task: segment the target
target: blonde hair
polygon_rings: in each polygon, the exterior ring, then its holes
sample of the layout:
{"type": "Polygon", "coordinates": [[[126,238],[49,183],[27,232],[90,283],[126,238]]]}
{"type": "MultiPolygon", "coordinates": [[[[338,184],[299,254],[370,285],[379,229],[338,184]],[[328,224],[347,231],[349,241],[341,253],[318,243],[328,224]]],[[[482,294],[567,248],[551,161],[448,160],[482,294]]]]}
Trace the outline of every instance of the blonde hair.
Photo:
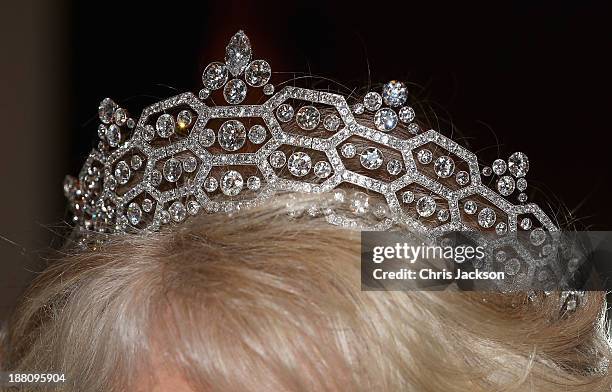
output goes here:
{"type": "Polygon", "coordinates": [[[576,312],[560,317],[558,298],[553,295],[529,301],[526,296],[459,292],[367,292],[360,289],[360,232],[335,227],[319,219],[288,219],[286,198],[276,198],[258,207],[233,214],[201,215],[170,231],[114,238],[100,249],[65,254],[36,279],[16,315],[6,344],[5,369],[59,371],[68,377],[60,391],[105,391],[148,390],[160,372],[176,375],[197,391],[398,391],[407,390],[430,391],[560,391],[608,391],[612,382],[607,366],[611,355],[604,326],[604,292],[589,292],[576,312]]]}

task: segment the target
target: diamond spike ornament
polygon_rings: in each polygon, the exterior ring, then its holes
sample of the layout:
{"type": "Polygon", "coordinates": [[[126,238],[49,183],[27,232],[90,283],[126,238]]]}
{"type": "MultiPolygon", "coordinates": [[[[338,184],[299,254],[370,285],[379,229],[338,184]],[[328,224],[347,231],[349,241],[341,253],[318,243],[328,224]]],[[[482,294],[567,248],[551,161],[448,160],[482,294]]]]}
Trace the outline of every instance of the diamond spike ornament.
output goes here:
{"type": "Polygon", "coordinates": [[[252,56],[252,51],[249,39],[241,29],[231,38],[229,43],[226,48],[225,61],[227,67],[230,73],[235,77],[240,76],[249,64],[252,56]]]}

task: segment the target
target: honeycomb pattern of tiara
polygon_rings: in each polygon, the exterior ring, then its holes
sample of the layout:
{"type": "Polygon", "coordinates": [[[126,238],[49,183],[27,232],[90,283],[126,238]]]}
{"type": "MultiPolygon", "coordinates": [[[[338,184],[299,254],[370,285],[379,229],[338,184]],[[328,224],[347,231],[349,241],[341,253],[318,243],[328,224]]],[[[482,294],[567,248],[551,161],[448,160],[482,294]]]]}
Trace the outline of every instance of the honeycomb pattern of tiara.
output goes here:
{"type": "MultiPolygon", "coordinates": [[[[436,130],[422,130],[411,107],[407,86],[402,82],[394,80],[383,85],[381,91],[369,91],[360,102],[350,102],[342,94],[290,86],[277,87],[270,83],[272,71],[268,61],[255,59],[248,36],[239,30],[227,44],[224,62],[211,62],[202,73],[203,88],[196,94],[186,92],[145,107],[137,121],[109,97],[99,105],[98,146],[89,155],[78,177],[67,176],[64,185],[76,226],[83,231],[115,234],[143,231],[156,231],[167,225],[177,225],[196,214],[230,212],[256,205],[280,192],[327,193],[337,202],[347,204],[350,215],[323,207],[317,209],[331,224],[369,230],[386,230],[399,225],[433,239],[452,231],[471,230],[491,232],[501,237],[508,233],[525,232],[536,251],[536,259],[552,254],[553,234],[559,230],[538,205],[527,201],[525,176],[529,169],[529,160],[523,152],[512,153],[507,160],[497,159],[489,166],[481,166],[475,154],[436,130]],[[243,104],[250,93],[259,94],[260,104],[243,104]],[[483,183],[482,177],[488,177],[492,187],[483,183]],[[225,101],[222,105],[214,104],[220,97],[225,101]]],[[[507,271],[517,276],[535,274],[521,260],[531,251],[519,249],[505,259],[507,271]]]]}

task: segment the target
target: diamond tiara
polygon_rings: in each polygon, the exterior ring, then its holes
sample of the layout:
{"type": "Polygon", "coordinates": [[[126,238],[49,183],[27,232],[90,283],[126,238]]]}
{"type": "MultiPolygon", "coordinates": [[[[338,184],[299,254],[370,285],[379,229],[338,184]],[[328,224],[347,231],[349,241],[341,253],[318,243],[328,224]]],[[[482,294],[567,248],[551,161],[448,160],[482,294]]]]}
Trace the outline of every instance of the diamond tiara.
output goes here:
{"type": "Polygon", "coordinates": [[[138,231],[156,231],[165,225],[179,223],[198,213],[229,212],[257,204],[280,192],[329,193],[337,201],[345,201],[354,215],[340,214],[329,208],[324,210],[326,218],[331,224],[384,231],[395,225],[401,225],[433,239],[449,231],[466,230],[491,231],[499,235],[526,230],[538,241],[558,229],[537,204],[527,203],[525,176],[529,169],[529,161],[525,153],[515,152],[507,160],[497,159],[489,166],[480,166],[475,154],[434,130],[422,131],[413,109],[408,104],[407,84],[394,80],[383,85],[381,91],[369,91],[360,102],[346,102],[349,98],[335,93],[291,86],[278,87],[270,83],[273,71],[266,60],[254,60],[249,38],[240,30],[229,41],[223,62],[211,62],[202,73],[203,87],[197,95],[187,92],[156,103],[144,109],[137,121],[108,97],[99,105],[98,147],[91,152],[77,178],[66,176],[64,187],[77,227],[86,232],[119,233],[138,231]],[[484,184],[481,176],[495,180],[492,188],[484,184]],[[518,193],[516,205],[508,199],[518,193]],[[365,224],[365,215],[371,216],[371,223],[365,224]],[[221,99],[225,101],[222,106],[214,103],[221,99]]]}

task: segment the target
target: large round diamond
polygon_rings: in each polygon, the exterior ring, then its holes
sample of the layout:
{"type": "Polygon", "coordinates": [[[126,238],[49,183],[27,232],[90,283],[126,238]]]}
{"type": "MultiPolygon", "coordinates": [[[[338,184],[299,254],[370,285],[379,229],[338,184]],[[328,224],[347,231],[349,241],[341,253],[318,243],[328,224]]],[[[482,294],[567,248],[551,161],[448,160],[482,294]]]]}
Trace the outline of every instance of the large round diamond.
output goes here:
{"type": "Polygon", "coordinates": [[[184,129],[190,126],[193,120],[193,114],[188,110],[182,110],[177,116],[177,123],[179,127],[179,128],[184,129]]]}
{"type": "Polygon", "coordinates": [[[101,102],[98,109],[99,118],[103,123],[108,124],[112,121],[114,113],[118,106],[113,100],[109,98],[104,98],[101,102]]]}
{"type": "Polygon", "coordinates": [[[545,231],[541,228],[535,228],[530,234],[530,241],[533,245],[538,246],[542,245],[544,243],[546,239],[546,235],[545,231]]]}
{"type": "Polygon", "coordinates": [[[407,106],[406,107],[402,107],[399,112],[399,120],[405,123],[409,123],[413,121],[415,117],[415,113],[414,111],[411,107],[407,106]]]}
{"type": "Polygon", "coordinates": [[[364,100],[364,107],[370,111],[375,111],[379,109],[381,107],[382,103],[382,99],[381,95],[376,92],[370,92],[365,95],[364,100]]]}
{"type": "Polygon", "coordinates": [[[329,177],[332,171],[332,168],[330,164],[326,161],[318,161],[314,166],[314,172],[316,176],[322,179],[329,177]]]}
{"type": "Polygon", "coordinates": [[[247,188],[253,191],[260,189],[261,185],[261,180],[259,177],[255,176],[250,176],[247,180],[247,188]]]}
{"type": "Polygon", "coordinates": [[[183,162],[183,168],[186,172],[190,173],[195,171],[197,168],[197,159],[192,156],[188,156],[183,162]]]}
{"type": "Polygon", "coordinates": [[[238,195],[244,186],[244,182],[242,177],[240,173],[234,170],[230,170],[224,174],[221,180],[221,189],[224,194],[228,196],[234,196],[238,195]]]}
{"type": "Polygon", "coordinates": [[[289,170],[291,174],[297,177],[302,177],[308,174],[311,168],[312,164],[311,158],[308,154],[301,152],[294,152],[288,160],[287,165],[289,170]]]}
{"type": "Polygon", "coordinates": [[[256,124],[251,127],[248,134],[248,137],[251,142],[255,144],[260,144],[264,142],[266,137],[266,130],[262,125],[256,124]]]}
{"type": "Polygon", "coordinates": [[[434,170],[437,175],[442,178],[448,178],[453,174],[455,166],[454,161],[448,156],[442,156],[437,158],[434,164],[434,170]]]}
{"type": "Polygon", "coordinates": [[[357,215],[361,215],[368,211],[369,205],[369,198],[367,194],[363,192],[355,192],[352,196],[350,200],[350,209],[353,213],[357,215]]]}
{"type": "Polygon", "coordinates": [[[288,104],[282,104],[277,108],[276,112],[277,118],[282,122],[287,122],[291,120],[294,114],[294,110],[293,107],[288,104]]]}
{"type": "Polygon", "coordinates": [[[401,172],[402,168],[402,165],[400,161],[396,159],[391,159],[387,164],[387,171],[392,175],[397,175],[401,172]]]}
{"type": "Polygon", "coordinates": [[[245,127],[240,121],[236,120],[229,120],[224,122],[220,128],[218,134],[218,141],[222,148],[228,151],[235,151],[241,148],[244,144],[247,136],[245,127]]]}
{"type": "Polygon", "coordinates": [[[251,86],[255,87],[259,87],[265,85],[269,80],[271,76],[271,68],[269,64],[264,60],[253,60],[245,70],[245,79],[247,83],[251,86]]]}
{"type": "Polygon", "coordinates": [[[498,180],[497,184],[497,188],[500,194],[504,196],[508,196],[514,192],[515,188],[515,183],[514,179],[510,176],[505,175],[507,176],[503,176],[498,180]]]}
{"type": "Polygon", "coordinates": [[[227,67],[223,64],[219,62],[213,62],[206,67],[203,73],[202,78],[203,83],[207,88],[211,90],[215,90],[220,88],[224,85],[228,78],[228,72],[227,67]]]}
{"type": "Polygon", "coordinates": [[[117,125],[113,124],[111,124],[108,128],[106,132],[106,136],[108,143],[110,147],[117,147],[121,141],[121,133],[120,129],[117,125]]]}
{"type": "Polygon", "coordinates": [[[347,143],[341,146],[341,153],[343,157],[348,158],[352,158],[355,156],[356,152],[356,148],[354,144],[350,143],[347,143]]]}
{"type": "Polygon", "coordinates": [[[433,155],[431,151],[427,149],[422,149],[417,152],[417,157],[418,161],[422,164],[430,164],[433,158],[433,155]]]}
{"type": "Polygon", "coordinates": [[[469,200],[465,202],[464,206],[464,210],[468,215],[472,215],[476,213],[478,208],[477,204],[473,200],[469,200]]]}
{"type": "Polygon", "coordinates": [[[245,98],[247,93],[247,87],[245,83],[240,79],[231,79],[226,85],[223,92],[224,97],[227,102],[231,104],[238,104],[242,102],[245,98]]]}
{"type": "Polygon", "coordinates": [[[280,151],[274,151],[270,156],[269,160],[272,167],[277,168],[281,168],[285,165],[286,161],[286,156],[284,152],[280,151]]]}
{"type": "Polygon", "coordinates": [[[203,185],[204,189],[208,192],[210,193],[215,191],[218,187],[218,181],[213,177],[208,177],[205,181],[203,185]]]}
{"type": "Polygon", "coordinates": [[[175,121],[172,115],[166,113],[161,115],[160,115],[156,122],[156,130],[160,137],[165,138],[169,137],[174,133],[175,129],[175,121]]]}
{"type": "Polygon", "coordinates": [[[362,166],[367,169],[372,170],[378,169],[383,163],[383,154],[378,148],[374,147],[369,147],[364,149],[360,155],[360,161],[362,166]]]}
{"type": "Polygon", "coordinates": [[[409,204],[413,202],[414,200],[414,194],[412,191],[408,190],[402,193],[402,202],[406,204],[409,204]]]}
{"type": "Polygon", "coordinates": [[[179,201],[175,201],[168,209],[171,218],[177,223],[183,221],[187,216],[187,211],[184,205],[179,201]]]}
{"type": "Polygon", "coordinates": [[[513,176],[518,177],[524,177],[529,169],[529,161],[527,155],[521,152],[514,152],[508,160],[508,169],[513,176]]]}
{"type": "Polygon", "coordinates": [[[126,215],[131,225],[136,225],[141,222],[142,215],[142,211],[140,207],[137,203],[133,202],[131,203],[130,203],[127,210],[126,215]]]}
{"type": "Polygon", "coordinates": [[[180,161],[175,158],[170,158],[164,163],[163,170],[163,174],[167,181],[171,182],[175,182],[179,179],[182,174],[182,165],[180,161]]]}
{"type": "Polygon", "coordinates": [[[117,163],[114,174],[115,174],[115,177],[119,183],[120,184],[125,184],[129,181],[131,173],[129,166],[125,161],[121,161],[117,163]]]}
{"type": "Polygon", "coordinates": [[[341,123],[341,122],[340,118],[336,115],[334,114],[330,114],[325,117],[323,121],[323,125],[326,130],[331,131],[336,131],[339,127],[341,123]]]}
{"type": "Polygon", "coordinates": [[[486,207],[485,206],[478,214],[478,222],[481,227],[485,228],[489,228],[493,226],[496,220],[496,215],[495,211],[490,208],[486,207]]]}
{"type": "Polygon", "coordinates": [[[432,197],[428,196],[423,196],[417,201],[416,208],[418,214],[423,217],[428,217],[434,214],[436,207],[436,203],[432,197]]]}
{"type": "Polygon", "coordinates": [[[376,112],[374,118],[374,122],[377,129],[386,132],[390,131],[396,127],[398,123],[398,117],[394,110],[390,108],[382,108],[376,112]]]}
{"type": "Polygon", "coordinates": [[[387,105],[394,107],[398,107],[404,104],[406,101],[408,93],[407,89],[404,83],[399,81],[393,80],[384,85],[383,88],[382,98],[387,105]]]}
{"type": "Polygon", "coordinates": [[[215,134],[213,130],[209,128],[205,128],[207,129],[200,130],[198,133],[196,138],[199,144],[204,147],[209,147],[213,145],[215,141],[215,134]]]}
{"type": "Polygon", "coordinates": [[[462,170],[462,171],[457,172],[455,179],[458,185],[463,186],[467,185],[469,182],[470,181],[470,177],[468,173],[467,172],[462,170]]]}
{"type": "Polygon", "coordinates": [[[501,159],[496,159],[492,164],[492,169],[495,174],[500,176],[503,175],[507,168],[507,165],[505,161],[501,159]]]}
{"type": "Polygon", "coordinates": [[[299,127],[305,130],[312,130],[316,128],[320,121],[320,114],[317,108],[310,106],[305,106],[299,109],[296,116],[296,121],[299,127]]]}

